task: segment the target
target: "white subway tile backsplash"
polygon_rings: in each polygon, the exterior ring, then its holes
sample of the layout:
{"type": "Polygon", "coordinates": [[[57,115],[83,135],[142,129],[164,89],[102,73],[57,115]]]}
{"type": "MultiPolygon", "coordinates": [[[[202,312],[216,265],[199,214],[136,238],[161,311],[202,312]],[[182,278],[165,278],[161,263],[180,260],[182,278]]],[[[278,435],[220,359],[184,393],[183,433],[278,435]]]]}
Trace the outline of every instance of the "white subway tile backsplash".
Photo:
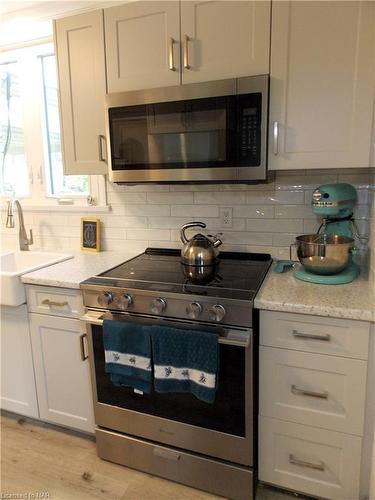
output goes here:
{"type": "Polygon", "coordinates": [[[239,191],[233,191],[223,192],[220,191],[216,192],[194,192],[194,200],[196,204],[203,204],[226,205],[233,205],[244,204],[246,199],[246,192],[239,191]]]}
{"type": "Polygon", "coordinates": [[[170,241],[171,237],[171,233],[170,230],[164,229],[128,229],[127,232],[127,239],[132,240],[145,240],[149,241],[151,240],[170,241]]]}
{"type": "Polygon", "coordinates": [[[302,233],[275,233],[274,235],[273,233],[273,238],[272,243],[273,241],[273,246],[280,247],[284,247],[288,246],[296,240],[294,239],[302,233]]]}
{"type": "Polygon", "coordinates": [[[171,207],[171,215],[177,217],[200,217],[198,218],[207,217],[217,217],[219,214],[219,210],[218,206],[206,205],[176,205],[171,207]]]}
{"type": "Polygon", "coordinates": [[[328,171],[324,174],[320,174],[318,179],[316,175],[312,174],[301,176],[297,174],[290,176],[286,176],[278,178],[275,183],[275,190],[282,190],[286,191],[297,190],[315,189],[319,184],[324,184],[333,183],[337,182],[337,175],[330,174],[328,171]]]}
{"type": "Polygon", "coordinates": [[[180,204],[192,204],[194,200],[194,193],[190,192],[158,192],[154,193],[147,193],[147,199],[148,203],[155,204],[153,203],[160,204],[167,204],[171,205],[180,204]]]}
{"type": "Polygon", "coordinates": [[[316,217],[312,211],[311,206],[303,205],[279,205],[275,207],[275,216],[278,220],[280,218],[295,219],[315,219],[316,217]]]}
{"type": "Polygon", "coordinates": [[[290,191],[268,192],[269,193],[255,192],[246,192],[246,203],[253,205],[264,204],[274,205],[283,204],[304,204],[304,192],[297,190],[292,190],[290,191]]]}
{"type": "MultiPolygon", "coordinates": [[[[147,246],[181,248],[180,225],[197,219],[207,224],[204,234],[223,232],[223,250],[269,253],[276,258],[289,258],[289,246],[297,235],[317,232],[320,222],[311,209],[312,190],[321,184],[331,182],[351,182],[357,187],[358,203],[354,212],[361,233],[368,234],[369,202],[374,180],[369,169],[321,169],[312,171],[278,171],[273,182],[257,185],[232,184],[206,185],[150,185],[118,186],[107,182],[108,203],[113,207],[110,212],[97,216],[102,222],[102,250],[129,250],[143,251],[147,246]],[[224,207],[233,208],[232,227],[223,227],[219,210],[224,207]]],[[[34,228],[34,249],[43,249],[67,251],[80,251],[80,218],[92,216],[89,209],[83,208],[82,213],[33,212],[24,210],[26,229],[34,228]]],[[[3,248],[18,248],[18,217],[15,229],[5,229],[5,204],[1,213],[2,226],[0,231],[3,248]]]]}
{"type": "Polygon", "coordinates": [[[273,233],[293,232],[294,233],[299,232],[300,234],[303,230],[303,224],[302,220],[290,219],[248,219],[246,222],[246,227],[247,231],[251,231],[273,233]]]}
{"type": "Polygon", "coordinates": [[[266,206],[258,205],[251,206],[249,205],[242,206],[233,206],[233,217],[256,218],[274,218],[274,207],[265,205],[266,206]]]}
{"type": "Polygon", "coordinates": [[[108,192],[108,203],[113,204],[117,204],[124,205],[136,203],[147,203],[147,193],[143,192],[108,192]]]}
{"type": "Polygon", "coordinates": [[[164,204],[160,205],[154,204],[136,204],[132,205],[124,206],[124,214],[128,216],[171,216],[171,209],[170,205],[164,204]]]}

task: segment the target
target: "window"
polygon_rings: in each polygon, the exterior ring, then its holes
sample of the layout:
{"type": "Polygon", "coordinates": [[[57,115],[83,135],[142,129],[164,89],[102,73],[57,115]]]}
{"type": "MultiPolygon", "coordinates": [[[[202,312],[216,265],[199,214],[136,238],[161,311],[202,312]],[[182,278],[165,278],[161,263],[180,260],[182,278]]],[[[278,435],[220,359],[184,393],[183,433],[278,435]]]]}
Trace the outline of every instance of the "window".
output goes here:
{"type": "Polygon", "coordinates": [[[1,186],[1,194],[10,195],[15,192],[20,196],[25,196],[29,195],[29,188],[24,139],[23,114],[23,106],[21,92],[21,83],[20,64],[17,62],[8,62],[0,64],[0,77],[1,81],[0,98],[0,124],[1,128],[0,137],[1,186]]]}
{"type": "Polygon", "coordinates": [[[24,198],[23,203],[38,204],[58,204],[60,198],[70,198],[74,204],[87,205],[87,198],[89,194],[99,201],[99,193],[103,191],[104,178],[100,176],[76,175],[67,177],[63,173],[63,162],[61,149],[60,126],[58,103],[58,88],[56,60],[51,43],[0,54],[0,76],[1,80],[0,99],[0,165],[1,169],[0,190],[4,196],[15,196],[24,198]]]}
{"type": "Polygon", "coordinates": [[[71,176],[63,176],[63,169],[60,136],[60,125],[58,103],[58,90],[56,66],[56,60],[53,54],[41,56],[41,65],[43,84],[44,131],[44,139],[45,161],[47,166],[48,190],[50,195],[60,196],[69,195],[89,195],[89,179],[87,175],[71,176]]]}

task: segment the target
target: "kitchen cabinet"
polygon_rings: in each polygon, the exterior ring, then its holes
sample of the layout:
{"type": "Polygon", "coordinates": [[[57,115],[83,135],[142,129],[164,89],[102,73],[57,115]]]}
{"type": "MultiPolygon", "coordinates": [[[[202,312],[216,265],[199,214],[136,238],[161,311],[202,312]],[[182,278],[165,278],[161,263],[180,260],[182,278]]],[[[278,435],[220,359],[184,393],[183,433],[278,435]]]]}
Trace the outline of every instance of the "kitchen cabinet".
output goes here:
{"type": "Polygon", "coordinates": [[[51,316],[30,313],[30,324],[34,362],[36,383],[38,395],[40,418],[43,420],[89,432],[93,432],[94,426],[92,399],[86,339],[85,324],[76,319],[51,316]]]}
{"type": "Polygon", "coordinates": [[[370,150],[373,101],[374,97],[374,17],[375,3],[366,1],[328,1],[324,2],[306,1],[273,2],[271,40],[271,62],[269,144],[269,168],[274,170],[319,168],[368,167],[370,150]]]}
{"type": "Polygon", "coordinates": [[[60,109],[63,161],[65,174],[107,174],[106,156],[105,119],[104,111],[106,88],[106,78],[103,15],[102,9],[56,20],[54,24],[55,41],[58,67],[60,102],[60,109]]]}
{"type": "Polygon", "coordinates": [[[32,352],[28,318],[27,306],[25,304],[18,307],[1,306],[1,337],[0,341],[1,349],[1,408],[22,415],[38,418],[38,406],[34,375],[32,352]]]}
{"type": "Polygon", "coordinates": [[[176,85],[180,85],[180,38],[179,1],[146,1],[130,3],[106,9],[104,13],[106,40],[106,50],[108,89],[108,93],[131,90],[176,85]]]}
{"type": "Polygon", "coordinates": [[[108,92],[116,92],[166,86],[269,73],[270,17],[270,1],[177,1],[137,2],[109,8],[104,10],[105,21],[108,92]]]}
{"type": "Polygon", "coordinates": [[[182,83],[191,83],[245,76],[269,74],[270,24],[270,1],[181,1],[181,44],[183,51],[183,65],[182,83]]]}
{"type": "Polygon", "coordinates": [[[309,495],[333,499],[360,498],[361,465],[364,461],[363,444],[366,434],[365,418],[366,412],[370,324],[366,322],[271,311],[260,311],[259,392],[259,480],[309,495]]]}

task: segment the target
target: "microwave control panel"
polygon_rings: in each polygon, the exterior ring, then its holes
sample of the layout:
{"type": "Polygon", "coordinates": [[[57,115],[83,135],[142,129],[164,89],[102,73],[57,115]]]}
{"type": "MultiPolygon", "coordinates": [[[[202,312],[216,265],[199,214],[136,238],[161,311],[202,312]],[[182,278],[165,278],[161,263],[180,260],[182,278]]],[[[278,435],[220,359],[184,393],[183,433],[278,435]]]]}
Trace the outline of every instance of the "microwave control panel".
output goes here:
{"type": "Polygon", "coordinates": [[[242,109],[240,127],[240,159],[252,162],[250,163],[255,165],[260,156],[260,121],[257,107],[247,107],[242,109]]]}

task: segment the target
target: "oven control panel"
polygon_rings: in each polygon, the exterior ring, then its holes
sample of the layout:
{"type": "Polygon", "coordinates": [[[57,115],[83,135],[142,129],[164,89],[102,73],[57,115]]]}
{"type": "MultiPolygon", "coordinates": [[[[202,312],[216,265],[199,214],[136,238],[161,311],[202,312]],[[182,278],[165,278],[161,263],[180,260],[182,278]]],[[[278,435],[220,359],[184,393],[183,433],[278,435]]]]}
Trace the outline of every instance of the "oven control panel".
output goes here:
{"type": "Polygon", "coordinates": [[[252,326],[252,301],[237,301],[221,298],[196,296],[192,295],[188,297],[170,293],[166,293],[159,296],[152,292],[141,290],[109,289],[104,289],[99,292],[97,290],[83,289],[84,303],[86,307],[138,314],[169,317],[177,319],[183,319],[248,327],[252,326]]]}

